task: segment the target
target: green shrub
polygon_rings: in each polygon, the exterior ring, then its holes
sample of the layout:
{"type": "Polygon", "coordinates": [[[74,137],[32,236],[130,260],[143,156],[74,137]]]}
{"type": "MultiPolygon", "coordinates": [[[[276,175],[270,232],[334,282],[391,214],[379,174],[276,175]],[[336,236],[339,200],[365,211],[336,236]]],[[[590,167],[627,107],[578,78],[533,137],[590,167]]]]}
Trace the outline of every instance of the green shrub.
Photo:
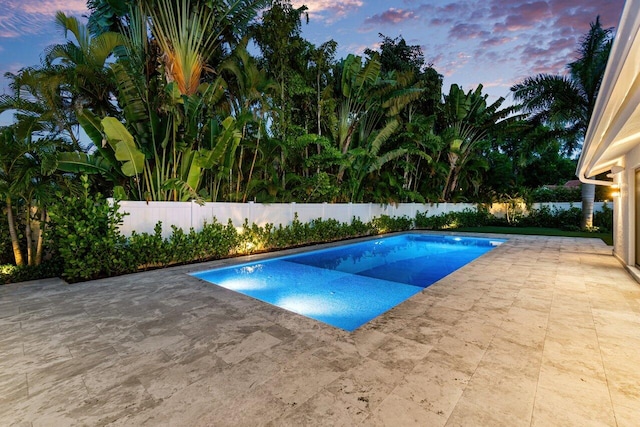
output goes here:
{"type": "Polygon", "coordinates": [[[422,213],[418,212],[414,221],[416,228],[424,229],[437,230],[446,229],[451,227],[455,220],[453,213],[450,212],[432,216],[427,216],[427,212],[422,213]]]}
{"type": "Polygon", "coordinates": [[[415,219],[415,224],[416,228],[437,230],[463,228],[466,227],[475,227],[487,225],[491,220],[492,216],[485,207],[479,206],[477,210],[471,209],[466,209],[460,212],[449,212],[427,217],[427,212],[422,213],[418,212],[415,219]]]}
{"type": "Polygon", "coordinates": [[[577,202],[581,201],[581,191],[580,187],[574,187],[570,188],[559,186],[560,187],[549,188],[544,186],[535,189],[531,191],[530,196],[533,203],[558,202],[577,202]]]}
{"type": "Polygon", "coordinates": [[[238,237],[238,241],[236,249],[237,253],[243,254],[247,254],[270,249],[275,245],[273,233],[274,232],[274,228],[273,224],[269,223],[262,227],[261,227],[254,223],[253,222],[250,226],[246,218],[243,225],[243,230],[238,237]]]}
{"type": "Polygon", "coordinates": [[[200,252],[199,260],[217,259],[226,257],[234,253],[239,243],[239,236],[230,219],[226,225],[220,223],[214,218],[211,223],[205,223],[202,230],[198,233],[200,252]]]}
{"type": "Polygon", "coordinates": [[[134,231],[129,238],[129,249],[141,263],[139,267],[144,269],[151,267],[169,265],[173,259],[173,255],[170,251],[170,246],[167,240],[162,237],[162,222],[158,222],[154,227],[154,234],[144,233],[139,234],[134,231]]]}
{"type": "Polygon", "coordinates": [[[611,232],[613,229],[613,210],[605,202],[602,207],[602,210],[594,213],[594,219],[593,224],[602,232],[611,232]]]}
{"type": "Polygon", "coordinates": [[[548,206],[544,205],[537,209],[531,209],[528,216],[522,218],[519,225],[525,227],[545,227],[558,228],[558,223],[556,215],[555,210],[554,211],[548,206]]]}
{"type": "Polygon", "coordinates": [[[574,207],[570,207],[570,209],[564,210],[558,210],[556,215],[558,224],[557,228],[563,229],[569,231],[579,231],[581,223],[582,217],[582,212],[581,208],[574,207]]]}
{"type": "Polygon", "coordinates": [[[466,209],[461,212],[455,213],[454,217],[458,227],[475,227],[487,225],[489,221],[492,216],[486,208],[479,206],[477,210],[470,209],[466,209]]]}
{"type": "Polygon", "coordinates": [[[571,231],[580,230],[581,217],[582,213],[581,209],[573,206],[565,210],[564,209],[552,208],[548,206],[541,206],[540,208],[531,210],[527,216],[522,217],[516,226],[525,227],[541,227],[556,228],[571,231]]]}
{"type": "Polygon", "coordinates": [[[17,266],[12,264],[0,265],[0,284],[6,284],[55,277],[59,277],[62,273],[61,264],[55,260],[45,260],[40,265],[34,266],[25,265],[21,266],[17,266]]]}
{"type": "Polygon", "coordinates": [[[391,217],[387,215],[380,215],[382,216],[373,218],[371,222],[374,229],[379,233],[384,233],[401,231],[410,230],[413,226],[413,220],[407,216],[395,217],[391,217]]]}
{"type": "Polygon", "coordinates": [[[354,217],[351,224],[340,222],[334,219],[323,220],[319,218],[313,220],[308,223],[302,223],[296,214],[292,223],[286,226],[280,225],[276,227],[270,223],[260,226],[253,224],[249,225],[246,219],[243,227],[243,231],[238,237],[237,253],[245,254],[274,249],[280,249],[315,243],[327,242],[352,237],[369,235],[377,232],[377,226],[388,226],[395,228],[406,227],[407,223],[411,224],[411,220],[407,218],[402,218],[396,221],[387,217],[377,221],[377,225],[370,223],[365,223],[354,217]]]}
{"type": "Polygon", "coordinates": [[[67,281],[72,282],[116,275],[136,271],[136,255],[129,251],[127,239],[118,231],[118,226],[122,221],[124,215],[118,211],[118,202],[111,204],[100,194],[88,195],[88,180],[83,176],[84,194],[79,197],[66,197],[57,203],[51,206],[49,213],[51,221],[48,230],[48,240],[53,243],[55,251],[62,261],[62,277],[67,281]]]}
{"type": "MultiPolygon", "coordinates": [[[[124,216],[118,210],[118,204],[109,204],[101,195],[89,196],[86,185],[83,197],[64,199],[51,209],[51,225],[48,232],[49,241],[55,242],[52,260],[38,268],[7,266],[0,268],[0,283],[28,280],[59,275],[71,282],[109,276],[180,263],[185,263],[223,258],[236,254],[245,254],[388,232],[409,230],[413,227],[438,230],[491,225],[506,222],[492,216],[485,207],[431,216],[418,212],[415,219],[383,215],[366,223],[354,217],[350,223],[342,223],[333,219],[323,220],[319,218],[303,224],[296,214],[292,223],[286,226],[248,224],[246,219],[240,234],[230,221],[225,225],[214,220],[199,231],[191,229],[187,232],[173,226],[170,238],[162,238],[162,222],[156,223],[153,233],[134,233],[127,239],[117,229],[124,216]]],[[[543,206],[511,225],[560,228],[567,230],[578,230],[581,218],[581,209],[572,207],[568,210],[558,210],[543,206]]],[[[612,229],[613,211],[605,205],[603,211],[595,214],[595,226],[604,229],[612,229]]]]}
{"type": "Polygon", "coordinates": [[[365,223],[360,220],[360,218],[353,217],[351,224],[349,225],[349,229],[350,233],[348,235],[353,237],[366,236],[374,234],[375,230],[370,222],[365,223]]]}
{"type": "Polygon", "coordinates": [[[239,244],[238,233],[230,221],[226,226],[214,220],[210,223],[205,223],[200,231],[191,230],[187,233],[172,225],[172,235],[167,239],[162,238],[162,223],[158,222],[155,226],[153,234],[133,232],[128,241],[128,249],[139,262],[138,270],[156,267],[162,267],[174,264],[212,260],[230,256],[235,253],[239,244]]]}

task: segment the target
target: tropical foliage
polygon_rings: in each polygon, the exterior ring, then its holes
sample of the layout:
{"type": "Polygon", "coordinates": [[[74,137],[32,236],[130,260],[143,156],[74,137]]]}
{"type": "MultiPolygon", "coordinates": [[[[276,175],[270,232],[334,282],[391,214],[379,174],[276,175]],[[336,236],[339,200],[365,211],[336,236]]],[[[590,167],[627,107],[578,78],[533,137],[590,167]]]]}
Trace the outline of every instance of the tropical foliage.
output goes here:
{"type": "MultiPolygon", "coordinates": [[[[515,100],[521,101],[525,111],[532,113],[530,118],[532,122],[545,124],[562,145],[562,149],[570,155],[578,148],[585,136],[604,74],[613,40],[613,28],[603,28],[598,17],[591,24],[588,32],[580,41],[577,53],[577,59],[567,65],[568,75],[551,75],[543,74],[531,77],[512,87],[515,100]]],[[[583,189],[583,227],[591,227],[593,220],[593,200],[595,193],[593,184],[584,184],[583,189]]]]}
{"type": "MultiPolygon", "coordinates": [[[[381,34],[380,48],[336,58],[337,42],[330,40],[317,47],[301,35],[308,16],[306,7],[295,7],[287,0],[88,0],[90,15],[87,21],[59,12],[54,20],[66,41],[46,48],[41,63],[8,75],[10,92],[0,96],[0,112],[13,111],[14,125],[0,129],[0,193],[7,225],[1,232],[9,236],[15,264],[39,264],[45,256],[49,209],[69,194],[86,199],[98,193],[118,199],[157,201],[362,202],[393,203],[401,202],[490,201],[525,193],[538,186],[562,184],[574,177],[575,151],[586,128],[611,43],[611,30],[601,28],[598,19],[580,44],[577,60],[568,65],[568,76],[535,76],[512,88],[521,105],[506,105],[504,97],[491,102],[482,85],[464,89],[455,83],[443,89],[443,77],[425,59],[421,48],[381,34]]],[[[75,207],[90,213],[90,205],[75,207]]]]}

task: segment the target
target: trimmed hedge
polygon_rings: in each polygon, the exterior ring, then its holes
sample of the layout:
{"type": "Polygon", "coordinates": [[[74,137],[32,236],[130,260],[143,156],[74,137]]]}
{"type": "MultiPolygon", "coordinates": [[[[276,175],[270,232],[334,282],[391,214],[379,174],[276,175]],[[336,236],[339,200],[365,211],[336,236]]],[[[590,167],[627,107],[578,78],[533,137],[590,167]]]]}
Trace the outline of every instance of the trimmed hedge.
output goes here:
{"type": "MultiPolygon", "coordinates": [[[[308,223],[299,222],[297,215],[291,225],[275,227],[272,223],[261,226],[245,223],[239,232],[230,221],[224,225],[214,219],[199,231],[192,229],[186,232],[173,226],[170,238],[162,238],[162,223],[156,223],[153,233],[133,233],[128,239],[117,229],[124,216],[118,211],[118,204],[109,204],[100,194],[91,196],[85,193],[84,197],[66,199],[52,210],[48,239],[56,244],[51,249],[51,258],[40,266],[0,266],[0,283],[5,283],[59,276],[70,282],[88,280],[179,264],[204,261],[305,245],[413,229],[448,230],[489,225],[502,225],[532,227],[553,227],[568,230],[579,229],[581,214],[580,209],[558,210],[545,207],[533,211],[526,217],[519,217],[509,222],[494,217],[485,209],[467,209],[461,212],[451,212],[428,217],[426,212],[417,214],[415,218],[381,216],[365,224],[356,217],[348,224],[332,219],[316,219],[308,223]]],[[[612,229],[613,212],[606,206],[595,217],[595,226],[607,231],[612,229]]]]}

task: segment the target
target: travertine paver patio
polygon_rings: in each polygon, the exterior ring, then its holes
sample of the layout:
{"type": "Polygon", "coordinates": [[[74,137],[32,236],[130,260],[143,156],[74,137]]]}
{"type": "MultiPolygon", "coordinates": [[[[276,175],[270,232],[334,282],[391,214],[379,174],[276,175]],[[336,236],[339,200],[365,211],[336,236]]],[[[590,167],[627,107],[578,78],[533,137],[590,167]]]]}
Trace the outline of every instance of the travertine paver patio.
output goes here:
{"type": "Polygon", "coordinates": [[[511,237],[508,242],[351,334],[189,277],[184,273],[204,269],[220,263],[187,266],[71,285],[51,280],[0,287],[0,425],[136,425],[204,426],[249,425],[540,426],[570,425],[637,426],[640,421],[640,288],[600,240],[544,237],[511,237]]]}

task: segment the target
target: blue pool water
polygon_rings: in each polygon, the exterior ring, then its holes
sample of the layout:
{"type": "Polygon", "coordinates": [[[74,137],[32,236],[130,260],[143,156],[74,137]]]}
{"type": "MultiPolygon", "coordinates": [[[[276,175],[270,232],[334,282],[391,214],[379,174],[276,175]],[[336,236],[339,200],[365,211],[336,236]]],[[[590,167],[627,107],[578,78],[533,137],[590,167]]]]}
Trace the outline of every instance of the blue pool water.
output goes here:
{"type": "Polygon", "coordinates": [[[382,238],[289,256],[191,274],[206,281],[345,330],[351,331],[392,308],[428,286],[501,244],[504,240],[416,234],[408,234],[382,238]]]}

